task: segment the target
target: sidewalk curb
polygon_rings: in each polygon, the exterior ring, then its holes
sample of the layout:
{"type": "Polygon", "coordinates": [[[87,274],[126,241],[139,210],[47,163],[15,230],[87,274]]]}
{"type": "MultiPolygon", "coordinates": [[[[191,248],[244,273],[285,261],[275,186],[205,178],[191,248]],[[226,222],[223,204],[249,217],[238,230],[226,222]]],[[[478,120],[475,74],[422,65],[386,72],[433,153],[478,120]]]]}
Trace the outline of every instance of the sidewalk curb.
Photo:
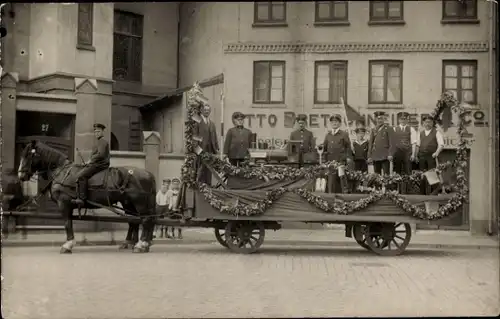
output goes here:
{"type": "MultiPolygon", "coordinates": [[[[273,240],[272,239],[264,242],[262,246],[264,249],[267,245],[288,246],[313,246],[336,247],[360,247],[354,240],[336,241],[316,241],[312,240],[308,241],[284,240],[273,240]]],[[[420,248],[435,249],[459,249],[472,250],[499,249],[499,244],[483,244],[479,245],[475,244],[468,245],[458,244],[443,244],[421,243],[410,243],[408,249],[420,248]]],[[[59,247],[64,242],[60,241],[49,241],[34,242],[12,241],[14,242],[2,241],[2,247],[59,247]]],[[[200,239],[193,239],[171,240],[160,239],[154,241],[154,245],[166,245],[170,244],[175,245],[182,245],[213,244],[218,244],[216,240],[200,239]]],[[[82,243],[77,241],[77,246],[83,247],[96,246],[119,246],[120,240],[113,243],[109,240],[98,240],[96,241],[87,241],[89,242],[82,245],[82,243]]]]}

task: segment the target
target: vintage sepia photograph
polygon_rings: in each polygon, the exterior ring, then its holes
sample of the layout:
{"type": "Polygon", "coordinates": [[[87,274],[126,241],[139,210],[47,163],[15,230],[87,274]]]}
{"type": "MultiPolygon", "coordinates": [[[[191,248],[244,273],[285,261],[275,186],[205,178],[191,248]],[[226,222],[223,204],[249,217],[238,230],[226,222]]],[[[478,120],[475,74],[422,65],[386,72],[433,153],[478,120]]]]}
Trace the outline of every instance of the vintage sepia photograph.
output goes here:
{"type": "Polygon", "coordinates": [[[500,316],[499,121],[499,17],[497,0],[272,1],[82,2],[0,2],[0,78],[1,316],[8,319],[398,317],[500,316]]]}

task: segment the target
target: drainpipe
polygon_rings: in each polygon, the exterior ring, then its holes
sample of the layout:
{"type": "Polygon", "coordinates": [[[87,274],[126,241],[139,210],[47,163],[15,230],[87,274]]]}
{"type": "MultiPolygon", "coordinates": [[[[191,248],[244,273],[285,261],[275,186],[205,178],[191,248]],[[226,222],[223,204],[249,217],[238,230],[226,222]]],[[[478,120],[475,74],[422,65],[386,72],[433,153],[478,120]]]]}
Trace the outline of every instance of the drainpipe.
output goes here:
{"type": "Polygon", "coordinates": [[[496,198],[497,194],[495,194],[496,186],[496,156],[495,152],[496,130],[496,111],[495,107],[496,103],[496,71],[495,51],[499,48],[496,48],[496,33],[495,22],[496,18],[495,9],[495,3],[492,1],[489,2],[490,7],[489,22],[490,29],[489,50],[489,87],[490,91],[489,98],[489,150],[490,154],[489,158],[490,178],[489,196],[490,200],[490,204],[488,226],[488,235],[491,235],[493,232],[494,212],[496,212],[496,198]]]}
{"type": "Polygon", "coordinates": [[[177,51],[176,56],[177,54],[176,60],[177,58],[176,64],[177,62],[176,73],[176,88],[178,89],[180,85],[180,57],[181,37],[181,14],[182,2],[178,2],[178,13],[177,38],[177,51]]]}

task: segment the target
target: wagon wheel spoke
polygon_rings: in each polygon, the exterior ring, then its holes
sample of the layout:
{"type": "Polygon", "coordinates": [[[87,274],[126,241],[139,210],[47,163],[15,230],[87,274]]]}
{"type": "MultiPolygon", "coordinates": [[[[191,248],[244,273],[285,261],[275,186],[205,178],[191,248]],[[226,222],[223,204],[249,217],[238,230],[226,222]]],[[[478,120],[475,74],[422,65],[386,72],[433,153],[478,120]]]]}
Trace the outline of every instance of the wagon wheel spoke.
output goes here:
{"type": "Polygon", "coordinates": [[[401,247],[397,242],[394,237],[391,241],[391,242],[395,242],[394,243],[397,248],[397,249],[401,249],[401,247]]]}
{"type": "Polygon", "coordinates": [[[253,223],[242,221],[230,221],[226,226],[226,233],[232,234],[230,236],[226,236],[226,241],[228,248],[235,252],[240,253],[247,254],[252,253],[257,251],[262,244],[264,240],[265,231],[263,223],[259,222],[251,222],[253,223]]]}

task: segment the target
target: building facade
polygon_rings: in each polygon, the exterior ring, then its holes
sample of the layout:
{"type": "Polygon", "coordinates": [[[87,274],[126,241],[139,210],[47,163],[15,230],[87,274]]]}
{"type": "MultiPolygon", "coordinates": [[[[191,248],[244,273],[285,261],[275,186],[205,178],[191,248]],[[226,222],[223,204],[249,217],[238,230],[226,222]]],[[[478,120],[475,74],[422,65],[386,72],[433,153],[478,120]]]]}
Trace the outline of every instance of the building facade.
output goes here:
{"type": "MultiPolygon", "coordinates": [[[[450,90],[472,107],[467,117],[470,150],[470,201],[463,213],[448,224],[475,232],[486,233],[492,217],[494,191],[484,192],[484,183],[495,184],[491,177],[499,162],[484,155],[493,153],[492,133],[495,105],[494,51],[492,32],[495,26],[494,3],[480,0],[446,0],[442,1],[328,1],[306,2],[185,2],[151,3],[10,4],[4,8],[2,19],[10,33],[3,39],[2,120],[4,135],[4,160],[8,168],[15,168],[15,151],[10,151],[32,136],[53,136],[61,149],[66,149],[76,158],[91,149],[92,123],[98,121],[108,125],[112,148],[121,151],[141,150],[142,130],[160,131],[162,156],[179,161],[183,158],[184,91],[196,81],[201,81],[213,107],[212,117],[219,128],[225,122],[225,132],[231,125],[232,112],[241,111],[247,115],[246,125],[256,133],[259,144],[279,146],[289,137],[296,113],[308,114],[308,124],[319,142],[323,139],[327,129],[327,119],[330,114],[341,112],[343,101],[365,116],[370,124],[373,112],[383,110],[390,113],[394,125],[396,112],[406,111],[412,114],[411,122],[418,127],[421,114],[430,112],[443,90],[450,90]]],[[[445,131],[447,151],[442,156],[452,160],[457,141],[456,126],[445,131]]]]}

